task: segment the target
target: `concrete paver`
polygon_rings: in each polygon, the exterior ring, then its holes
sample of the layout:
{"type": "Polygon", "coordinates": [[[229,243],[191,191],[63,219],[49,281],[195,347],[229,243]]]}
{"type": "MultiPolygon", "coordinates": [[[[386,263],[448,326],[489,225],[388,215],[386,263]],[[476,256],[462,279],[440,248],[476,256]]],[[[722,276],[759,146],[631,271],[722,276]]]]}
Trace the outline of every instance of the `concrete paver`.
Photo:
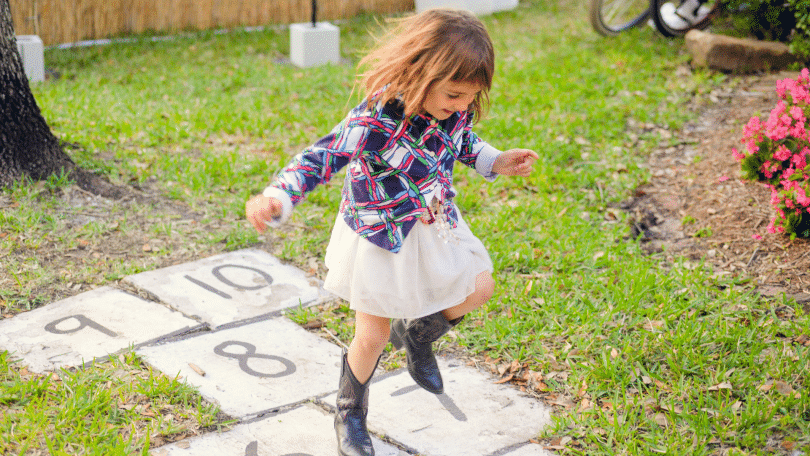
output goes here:
{"type": "Polygon", "coordinates": [[[335,391],[339,380],[342,348],[306,331],[283,316],[242,326],[218,331],[171,343],[138,349],[137,353],[143,356],[148,363],[170,376],[181,375],[189,383],[198,387],[203,396],[218,403],[224,412],[232,416],[243,418],[335,391]],[[190,366],[190,362],[206,373],[203,377],[190,366]]]}
{"type": "MultiPolygon", "coordinates": [[[[310,403],[289,411],[272,416],[260,421],[239,425],[227,432],[210,434],[160,448],[152,451],[151,456],[323,456],[336,454],[336,439],[333,424],[333,416],[316,406],[310,403]]],[[[408,454],[372,436],[376,456],[408,456],[408,454]]]]}
{"type": "Polygon", "coordinates": [[[210,257],[197,261],[137,274],[124,278],[125,282],[148,291],[164,302],[186,314],[206,322],[215,327],[263,315],[287,308],[311,304],[327,294],[320,289],[316,279],[306,277],[303,272],[291,266],[282,264],[279,260],[264,252],[252,248],[210,257]]]}
{"type": "Polygon", "coordinates": [[[545,449],[539,444],[529,443],[513,450],[502,453],[498,453],[498,456],[553,456],[555,454],[545,449]]]}
{"type": "MultiPolygon", "coordinates": [[[[405,369],[381,377],[370,386],[368,427],[427,456],[455,456],[486,455],[528,441],[536,436],[543,427],[550,423],[549,410],[534,399],[521,394],[511,386],[494,384],[492,376],[475,368],[461,365],[458,361],[437,357],[445,386],[445,394],[437,396],[418,387],[405,369]]],[[[334,404],[335,394],[322,399],[326,404],[334,404]]]]}
{"type": "Polygon", "coordinates": [[[197,322],[158,303],[147,301],[123,291],[109,287],[103,287],[0,321],[0,348],[9,351],[13,356],[23,359],[31,372],[41,372],[66,367],[78,366],[129,347],[182,330],[200,326],[197,322]]]}

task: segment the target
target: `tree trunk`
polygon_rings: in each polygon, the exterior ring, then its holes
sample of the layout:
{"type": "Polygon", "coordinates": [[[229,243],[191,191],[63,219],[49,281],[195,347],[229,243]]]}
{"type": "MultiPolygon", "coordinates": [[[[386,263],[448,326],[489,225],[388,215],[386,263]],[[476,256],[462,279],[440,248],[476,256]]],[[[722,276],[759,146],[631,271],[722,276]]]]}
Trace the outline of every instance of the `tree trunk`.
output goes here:
{"type": "Polygon", "coordinates": [[[24,72],[21,58],[16,47],[16,40],[12,22],[9,0],[0,0],[0,188],[6,187],[24,176],[37,180],[43,179],[54,173],[74,171],[75,165],[63,150],[58,140],[52,133],[35,100],[24,72]]]}

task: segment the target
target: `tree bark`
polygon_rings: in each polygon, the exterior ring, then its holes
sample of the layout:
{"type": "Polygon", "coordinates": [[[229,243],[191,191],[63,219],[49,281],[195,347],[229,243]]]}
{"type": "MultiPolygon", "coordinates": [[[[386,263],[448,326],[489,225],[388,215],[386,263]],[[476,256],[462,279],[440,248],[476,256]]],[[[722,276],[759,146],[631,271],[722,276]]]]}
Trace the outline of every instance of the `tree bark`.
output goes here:
{"type": "Polygon", "coordinates": [[[16,40],[12,22],[9,0],[0,0],[0,188],[6,187],[25,176],[38,181],[61,171],[71,173],[76,169],[75,164],[63,150],[58,139],[52,133],[41,112],[31,91],[28,80],[24,73],[22,62],[16,46],[16,40]]]}

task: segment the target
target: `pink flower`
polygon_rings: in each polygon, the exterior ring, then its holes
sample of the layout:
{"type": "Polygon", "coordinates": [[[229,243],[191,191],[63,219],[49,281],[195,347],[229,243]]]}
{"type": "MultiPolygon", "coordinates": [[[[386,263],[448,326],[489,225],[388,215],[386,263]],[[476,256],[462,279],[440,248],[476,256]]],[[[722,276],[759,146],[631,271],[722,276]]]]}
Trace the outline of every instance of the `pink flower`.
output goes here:
{"type": "Polygon", "coordinates": [[[788,89],[788,81],[790,81],[790,79],[786,79],[782,80],[778,80],[776,83],[776,91],[778,95],[781,99],[786,99],[786,93],[788,89]]]}
{"type": "Polygon", "coordinates": [[[746,147],[750,154],[754,154],[760,150],[756,143],[763,139],[763,132],[764,126],[759,117],[753,115],[743,129],[743,136],[742,143],[746,144],[746,147]]]}
{"type": "Polygon", "coordinates": [[[792,121],[789,116],[785,115],[786,105],[784,101],[779,101],[776,107],[772,110],[768,119],[765,124],[765,135],[769,138],[775,141],[778,141],[785,138],[788,134],[790,125],[792,121]]]}
{"type": "Polygon", "coordinates": [[[772,140],[777,141],[784,139],[788,135],[789,131],[789,126],[778,122],[776,122],[766,127],[766,131],[765,135],[772,140]]]}
{"type": "Polygon", "coordinates": [[[728,176],[723,175],[718,178],[718,181],[722,183],[730,179],[728,176]]]}
{"type": "Polygon", "coordinates": [[[783,144],[779,145],[773,155],[776,160],[783,161],[789,160],[792,156],[792,152],[783,144]]]}
{"type": "Polygon", "coordinates": [[[783,100],[787,100],[787,94],[789,92],[793,102],[797,104],[808,100],[808,91],[806,87],[808,83],[804,77],[800,76],[797,80],[787,79],[777,81],[776,87],[778,96],[783,100]]]}
{"type": "Polygon", "coordinates": [[[764,176],[765,175],[770,180],[773,176],[772,163],[768,160],[763,163],[760,169],[760,170],[764,176]]]}
{"type": "Polygon", "coordinates": [[[810,207],[810,199],[803,188],[797,182],[793,182],[796,195],[796,202],[802,206],[806,207],[810,207]]]}
{"type": "Polygon", "coordinates": [[[778,206],[781,201],[781,198],[778,191],[773,187],[771,187],[771,199],[770,201],[772,206],[778,206]]]}
{"type": "Polygon", "coordinates": [[[763,127],[760,118],[756,116],[752,116],[747,124],[743,127],[743,135],[745,139],[754,138],[758,140],[761,139],[761,135],[763,127]]]}
{"type": "Polygon", "coordinates": [[[789,134],[795,138],[800,139],[805,139],[807,134],[804,121],[795,123],[789,130],[789,134]]]}
{"type": "Polygon", "coordinates": [[[796,169],[803,170],[807,165],[807,158],[810,154],[810,150],[806,146],[800,153],[794,154],[791,159],[791,163],[796,169]]]}
{"type": "Polygon", "coordinates": [[[790,114],[794,119],[803,123],[806,119],[803,110],[798,106],[794,106],[790,108],[789,112],[790,114]]]}
{"type": "MultiPolygon", "coordinates": [[[[756,116],[752,117],[744,127],[741,142],[747,147],[742,150],[732,149],[732,156],[747,168],[752,162],[747,161],[753,158],[753,163],[761,163],[758,170],[760,180],[771,192],[771,204],[775,215],[766,229],[771,233],[781,233],[792,232],[793,228],[787,218],[800,217],[807,217],[810,211],[810,68],[805,68],[795,80],[789,78],[776,82],[776,89],[779,99],[765,121],[756,116]],[[769,184],[777,180],[778,184],[769,184]]],[[[761,240],[762,236],[754,233],[752,239],[761,240]]],[[[719,183],[729,179],[725,176],[719,176],[719,183]]]]}
{"type": "Polygon", "coordinates": [[[757,234],[753,234],[752,237],[752,239],[757,240],[761,240],[764,238],[761,235],[757,234]]]}
{"type": "Polygon", "coordinates": [[[809,97],[808,91],[807,87],[797,84],[793,88],[792,92],[793,102],[796,103],[806,103],[809,97]]]}
{"type": "Polygon", "coordinates": [[[805,68],[801,70],[800,74],[797,78],[796,81],[800,84],[807,86],[806,85],[810,84],[810,70],[807,68],[805,68]]]}

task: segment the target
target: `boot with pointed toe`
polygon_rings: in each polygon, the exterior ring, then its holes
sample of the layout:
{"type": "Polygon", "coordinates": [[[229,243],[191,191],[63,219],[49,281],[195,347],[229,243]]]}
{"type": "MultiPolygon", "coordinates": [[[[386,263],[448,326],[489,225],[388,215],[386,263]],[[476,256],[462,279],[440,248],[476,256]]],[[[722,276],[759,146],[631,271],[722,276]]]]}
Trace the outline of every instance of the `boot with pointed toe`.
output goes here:
{"type": "Polygon", "coordinates": [[[354,375],[348,363],[347,354],[344,353],[339,387],[336,400],[337,410],[334,424],[337,436],[339,456],[374,456],[374,451],[371,439],[366,426],[366,420],[368,412],[369,386],[371,382],[371,377],[364,383],[360,383],[354,375]]]}
{"type": "Polygon", "coordinates": [[[432,343],[440,338],[461,321],[462,317],[449,321],[439,312],[428,316],[414,319],[392,319],[390,341],[397,350],[405,346],[409,373],[416,383],[425,390],[438,395],[443,393],[443,380],[434,354],[432,350],[432,343]]]}

